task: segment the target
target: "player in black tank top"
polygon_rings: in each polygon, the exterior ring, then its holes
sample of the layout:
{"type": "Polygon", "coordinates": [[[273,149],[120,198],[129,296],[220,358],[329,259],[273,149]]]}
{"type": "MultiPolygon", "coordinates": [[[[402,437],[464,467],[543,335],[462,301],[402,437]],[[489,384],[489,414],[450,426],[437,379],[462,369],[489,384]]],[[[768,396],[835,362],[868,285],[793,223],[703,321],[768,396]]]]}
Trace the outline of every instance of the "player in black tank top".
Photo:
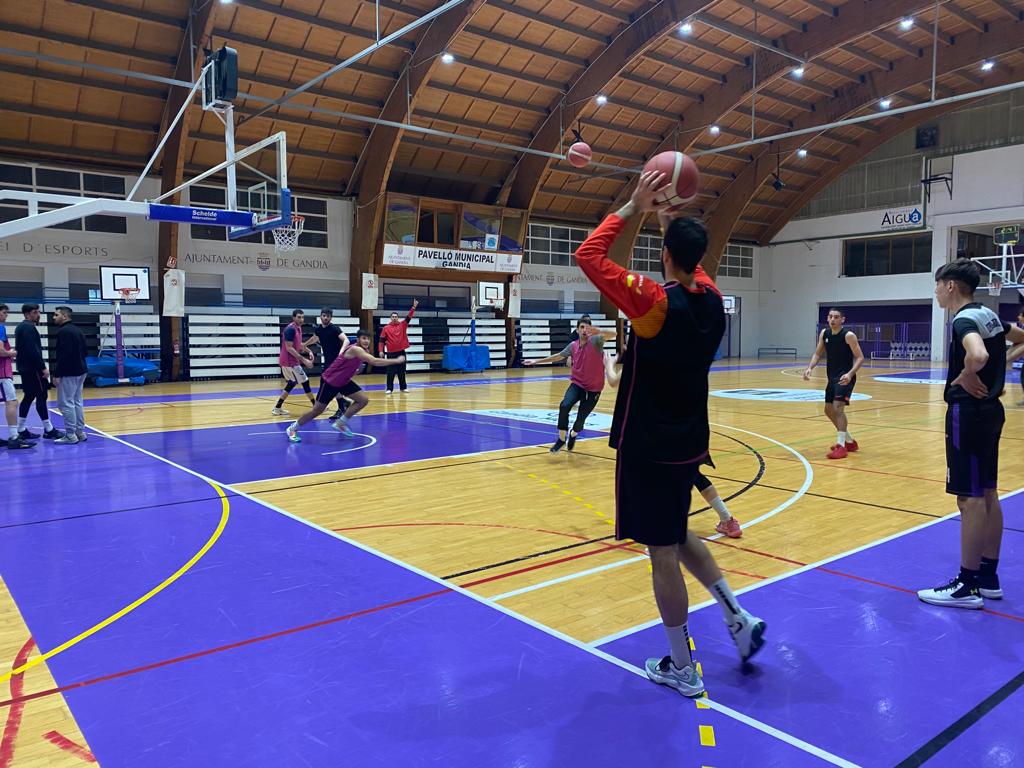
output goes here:
{"type": "Polygon", "coordinates": [[[816,349],[803,376],[805,382],[811,378],[811,372],[824,355],[827,359],[826,368],[828,381],[825,391],[825,414],[837,429],[837,441],[826,456],[830,459],[843,459],[851,452],[859,451],[859,446],[848,430],[848,420],[844,409],[849,404],[856,381],[856,374],[865,360],[856,335],[844,327],[845,317],[841,310],[834,308],[828,312],[828,326],[820,333],[816,349]]]}

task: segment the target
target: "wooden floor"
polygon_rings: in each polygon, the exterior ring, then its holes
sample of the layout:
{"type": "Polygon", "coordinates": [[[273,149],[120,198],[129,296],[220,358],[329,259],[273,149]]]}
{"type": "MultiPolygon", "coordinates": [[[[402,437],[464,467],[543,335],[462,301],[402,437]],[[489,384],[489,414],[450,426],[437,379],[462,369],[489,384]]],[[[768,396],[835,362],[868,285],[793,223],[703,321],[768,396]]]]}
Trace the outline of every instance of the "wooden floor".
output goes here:
{"type": "MultiPolygon", "coordinates": [[[[649,584],[650,569],[641,546],[614,542],[613,454],[603,438],[581,441],[574,452],[551,455],[538,432],[538,446],[244,484],[237,488],[398,560],[467,587],[531,619],[589,643],[657,618],[649,584]]],[[[862,450],[839,462],[824,457],[836,437],[818,402],[784,402],[711,398],[712,449],[717,468],[707,471],[745,530],[742,540],[715,540],[711,548],[736,589],[898,533],[954,511],[955,501],[944,493],[943,389],[936,385],[882,382],[873,378],[899,369],[878,368],[863,371],[856,391],[872,397],[849,407],[850,427],[862,450]]],[[[263,380],[86,391],[91,398],[146,396],[146,402],[101,406],[85,404],[88,425],[115,435],[269,422],[276,382],[263,380]],[[188,402],[148,402],[151,396],[217,392],[225,398],[188,402]]],[[[567,384],[563,379],[416,389],[389,399],[374,391],[366,414],[432,409],[555,408],[567,384]]],[[[55,748],[53,731],[78,744],[85,744],[61,696],[51,696],[45,706],[27,707],[18,737],[16,766],[80,764],[84,760],[71,747],[55,748]]],[[[745,361],[711,376],[712,389],[822,388],[822,378],[804,384],[795,365],[748,369],[758,361],[745,361]]],[[[1018,384],[1003,401],[1007,408],[999,486],[1007,492],[1024,486],[1024,462],[1020,461],[1024,423],[1018,384]]],[[[28,631],[0,581],[0,658],[11,659],[32,651],[24,645],[28,631]]],[[[26,693],[54,685],[44,664],[9,685],[22,684],[26,693]]],[[[703,538],[714,535],[715,513],[705,510],[691,517],[690,530],[703,538]]],[[[610,414],[615,394],[609,389],[596,410],[610,414]]],[[[936,562],[935,579],[947,577],[956,563],[936,562]]],[[[693,603],[708,599],[701,586],[690,583],[693,603]]],[[[300,413],[302,397],[291,397],[289,408],[300,413]]],[[[472,378],[505,379],[504,371],[472,378]]],[[[458,378],[435,375],[432,379],[451,383],[458,378]]],[[[379,383],[375,377],[363,377],[362,385],[379,383]]],[[[536,371],[537,377],[565,371],[536,371]]],[[[696,493],[694,511],[704,507],[696,493]]]]}

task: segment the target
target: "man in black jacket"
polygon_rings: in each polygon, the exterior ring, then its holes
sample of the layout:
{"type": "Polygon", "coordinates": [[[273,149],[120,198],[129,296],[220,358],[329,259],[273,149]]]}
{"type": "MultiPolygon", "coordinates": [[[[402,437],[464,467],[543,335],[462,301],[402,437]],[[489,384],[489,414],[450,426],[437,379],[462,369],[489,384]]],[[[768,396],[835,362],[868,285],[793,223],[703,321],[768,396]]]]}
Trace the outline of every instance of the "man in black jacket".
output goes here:
{"type": "Polygon", "coordinates": [[[40,336],[36,327],[40,318],[40,309],[38,304],[25,304],[21,307],[24,319],[16,328],[15,334],[16,362],[21,379],[23,395],[18,414],[18,423],[19,437],[25,441],[40,437],[29,431],[26,426],[27,419],[33,400],[44,429],[43,437],[47,439],[57,439],[64,436],[62,432],[55,429],[50,421],[47,406],[47,392],[49,388],[49,375],[43,355],[40,336]]]}
{"type": "Polygon", "coordinates": [[[76,444],[87,440],[84,417],[83,388],[87,373],[86,358],[86,340],[81,330],[71,322],[72,311],[68,306],[56,307],[53,317],[54,323],[59,326],[56,336],[55,359],[53,367],[53,382],[58,391],[58,404],[64,419],[65,435],[54,442],[57,444],[76,444]]]}

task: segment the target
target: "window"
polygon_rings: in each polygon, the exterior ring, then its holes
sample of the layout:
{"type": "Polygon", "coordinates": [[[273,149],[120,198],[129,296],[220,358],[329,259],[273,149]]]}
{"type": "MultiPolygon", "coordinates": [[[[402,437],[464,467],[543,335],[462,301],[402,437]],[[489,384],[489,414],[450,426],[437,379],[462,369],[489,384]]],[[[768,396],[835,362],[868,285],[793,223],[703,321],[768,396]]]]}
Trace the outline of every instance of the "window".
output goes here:
{"type": "Polygon", "coordinates": [[[425,244],[432,244],[453,246],[455,242],[455,215],[454,208],[446,208],[435,205],[429,206],[420,205],[417,233],[417,242],[425,244]]]}
{"type": "Polygon", "coordinates": [[[499,251],[510,253],[522,253],[523,249],[522,245],[523,225],[525,217],[525,213],[521,211],[506,211],[502,216],[501,234],[499,246],[499,251]]]}
{"type": "Polygon", "coordinates": [[[498,235],[501,222],[500,210],[495,208],[479,208],[466,206],[463,209],[459,243],[460,248],[479,250],[486,250],[486,239],[488,235],[498,235]]]}
{"type": "Polygon", "coordinates": [[[641,232],[634,245],[632,261],[630,267],[633,271],[642,272],[648,272],[657,274],[661,272],[662,237],[660,233],[647,233],[641,232]]]}
{"type": "Polygon", "coordinates": [[[413,198],[407,198],[391,195],[388,199],[384,236],[384,241],[403,244],[413,244],[417,233],[417,201],[413,198]]]}
{"type": "MultiPolygon", "coordinates": [[[[0,163],[0,186],[19,188],[23,190],[75,196],[104,197],[123,199],[125,195],[125,177],[52,168],[0,163]]],[[[101,232],[112,234],[125,234],[127,230],[126,218],[122,216],[96,215],[51,226],[50,228],[74,231],[101,232]]],[[[0,206],[0,222],[14,220],[28,215],[28,203],[16,201],[1,201],[0,206]]],[[[50,203],[40,203],[40,212],[67,207],[62,204],[50,203]]]]}
{"type": "MultiPolygon", "coordinates": [[[[327,213],[327,199],[302,197],[292,195],[293,212],[304,216],[304,229],[298,240],[298,246],[325,249],[329,247],[327,213]]],[[[188,204],[197,207],[216,209],[225,209],[226,189],[223,187],[194,185],[188,188],[188,204]]],[[[193,240],[228,241],[227,227],[192,224],[189,229],[193,240]]],[[[274,245],[273,232],[268,230],[263,232],[235,239],[234,242],[274,245]]]]}
{"type": "Polygon", "coordinates": [[[754,264],[754,250],[752,246],[734,244],[730,243],[727,246],[720,263],[718,273],[718,277],[753,278],[754,264]]]}
{"type": "Polygon", "coordinates": [[[567,266],[576,265],[573,255],[590,233],[589,229],[566,225],[529,222],[527,248],[524,260],[528,263],[557,266],[567,266]]]}
{"type": "Polygon", "coordinates": [[[932,237],[930,232],[918,234],[844,241],[842,277],[880,276],[899,274],[926,273],[931,271],[931,257],[932,237]]]}

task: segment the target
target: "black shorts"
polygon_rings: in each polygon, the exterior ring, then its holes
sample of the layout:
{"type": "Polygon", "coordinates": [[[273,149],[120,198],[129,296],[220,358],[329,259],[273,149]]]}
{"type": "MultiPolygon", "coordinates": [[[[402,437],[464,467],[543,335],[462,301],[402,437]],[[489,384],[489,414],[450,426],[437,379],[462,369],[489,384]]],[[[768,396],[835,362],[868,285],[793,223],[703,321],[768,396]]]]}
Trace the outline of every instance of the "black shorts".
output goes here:
{"type": "Polygon", "coordinates": [[[947,409],[945,430],[946,440],[947,474],[946,492],[952,495],[972,497],[983,497],[986,490],[995,490],[998,486],[999,442],[1005,419],[1005,413],[1001,402],[963,402],[950,404],[947,409]]]}
{"type": "Polygon", "coordinates": [[[618,452],[616,462],[616,539],[632,539],[647,546],[668,546],[685,542],[691,494],[698,471],[699,463],[677,464],[656,463],[640,458],[631,458],[618,452]]]}
{"type": "Polygon", "coordinates": [[[352,380],[338,388],[322,380],[317,394],[316,401],[324,405],[329,405],[340,396],[349,397],[357,392],[361,391],[361,387],[352,380]]]}
{"type": "Polygon", "coordinates": [[[854,388],[856,384],[856,377],[854,377],[848,385],[843,385],[839,383],[839,377],[834,378],[830,378],[825,390],[825,403],[830,404],[836,401],[849,405],[854,388]]]}

